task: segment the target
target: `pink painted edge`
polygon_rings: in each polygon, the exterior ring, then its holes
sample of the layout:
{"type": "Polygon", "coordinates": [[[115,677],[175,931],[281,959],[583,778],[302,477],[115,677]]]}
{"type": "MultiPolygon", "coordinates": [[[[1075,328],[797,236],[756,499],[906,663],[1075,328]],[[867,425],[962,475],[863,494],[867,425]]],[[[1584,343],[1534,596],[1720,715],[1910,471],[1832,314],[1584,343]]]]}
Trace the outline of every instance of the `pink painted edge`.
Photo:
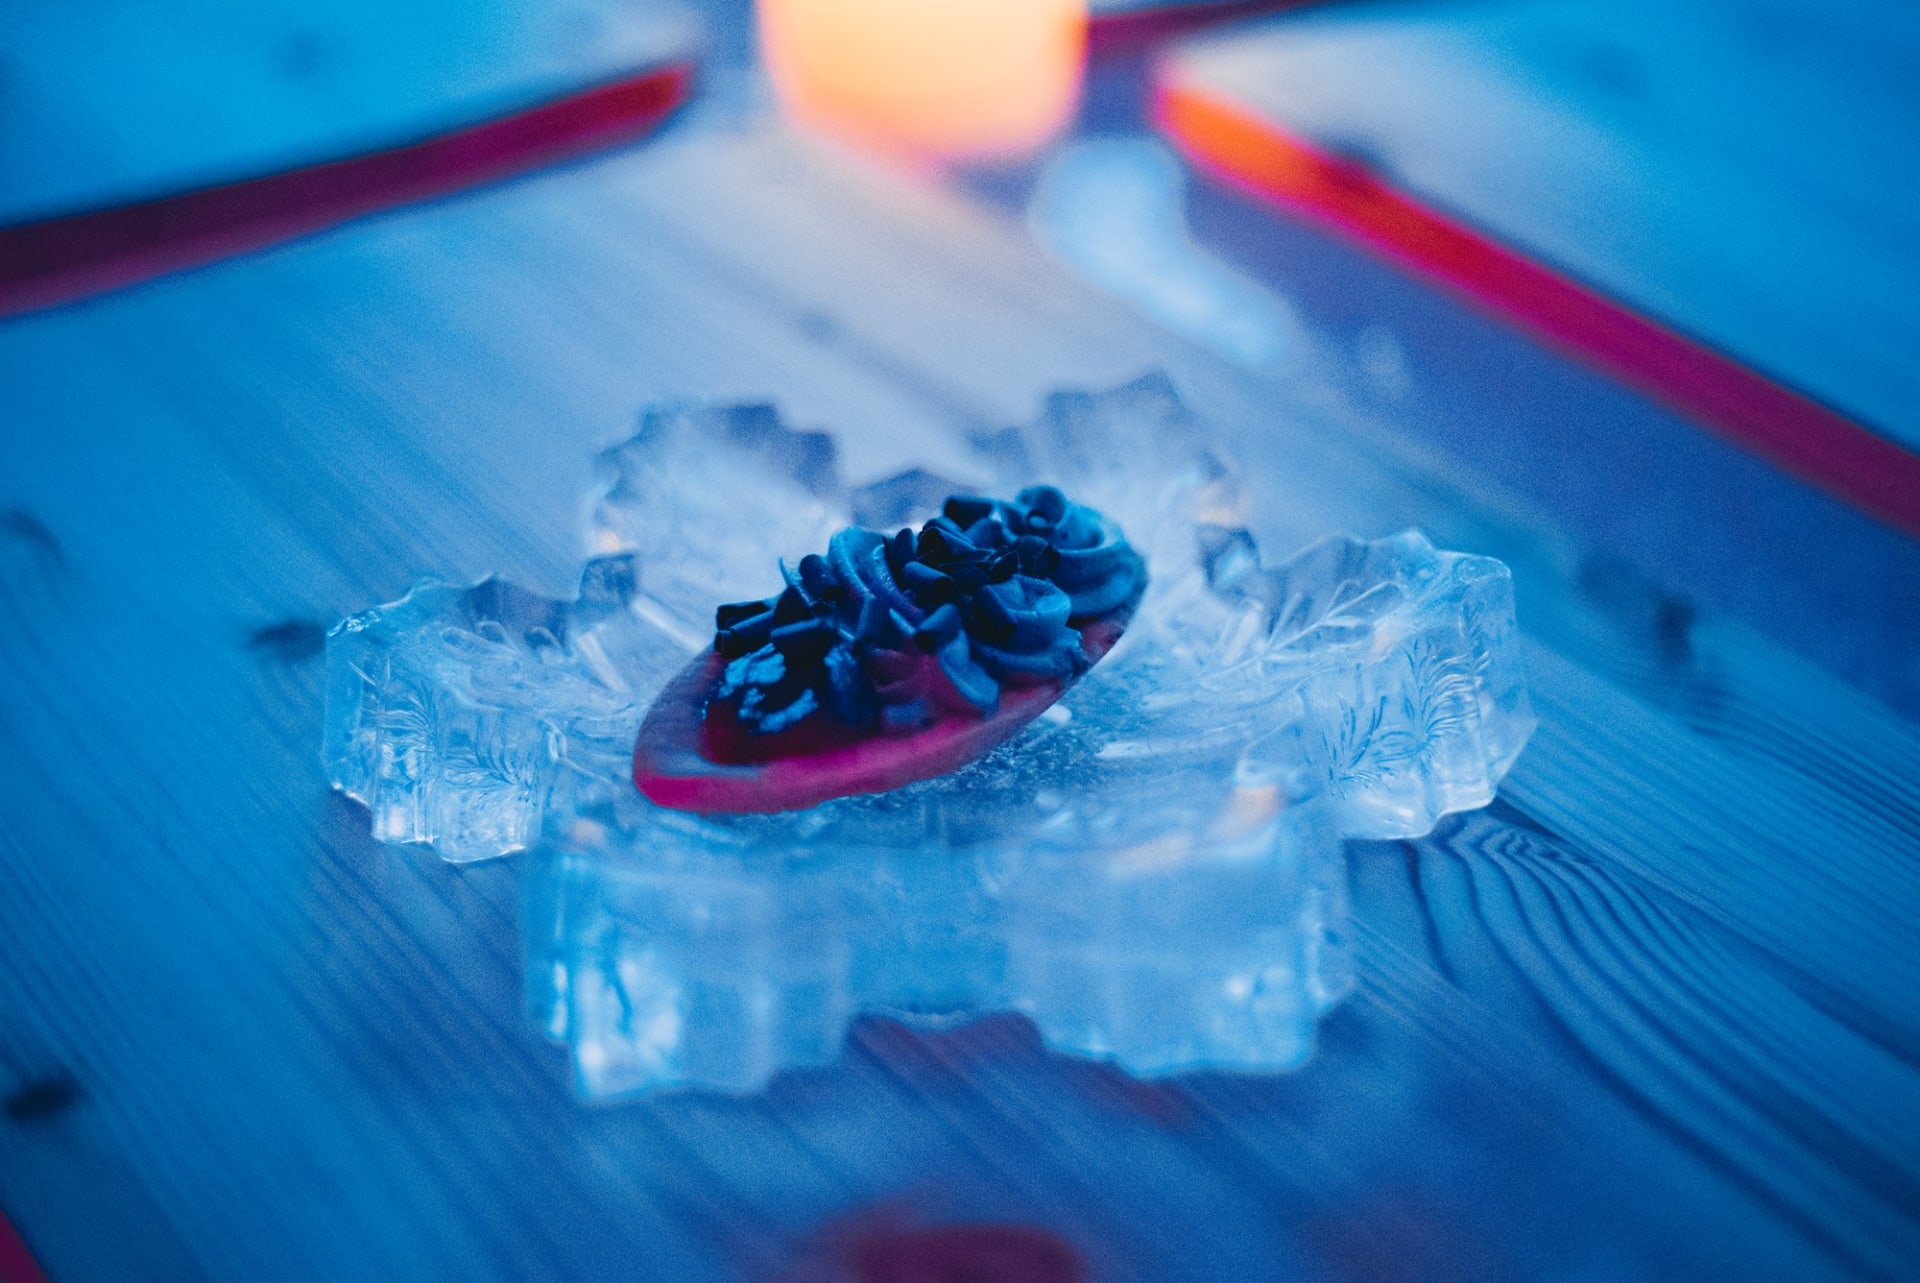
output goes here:
{"type": "Polygon", "coordinates": [[[1155,72],[1151,107],[1156,124],[1196,165],[1263,201],[1307,215],[1526,329],[1569,355],[1639,388],[1732,441],[1910,535],[1920,537],[1920,457],[1863,425],[1735,360],[1419,202],[1352,161],[1331,156],[1244,106],[1183,79],[1177,67],[1163,63],[1155,72]]]}
{"type": "Polygon", "coordinates": [[[1158,5],[1117,12],[1093,14],[1088,23],[1088,48],[1095,54],[1108,54],[1141,49],[1211,25],[1326,3],[1326,0],[1205,0],[1199,3],[1158,5]]]}
{"type": "Polygon", "coordinates": [[[0,317],[50,307],[262,248],[390,208],[448,194],[633,139],[653,129],[687,99],[694,73],[691,62],[675,62],[488,120],[390,148],[130,204],[0,228],[0,317]]]}
{"type": "Polygon", "coordinates": [[[0,1212],[0,1283],[49,1283],[22,1238],[4,1214],[0,1212]]]}

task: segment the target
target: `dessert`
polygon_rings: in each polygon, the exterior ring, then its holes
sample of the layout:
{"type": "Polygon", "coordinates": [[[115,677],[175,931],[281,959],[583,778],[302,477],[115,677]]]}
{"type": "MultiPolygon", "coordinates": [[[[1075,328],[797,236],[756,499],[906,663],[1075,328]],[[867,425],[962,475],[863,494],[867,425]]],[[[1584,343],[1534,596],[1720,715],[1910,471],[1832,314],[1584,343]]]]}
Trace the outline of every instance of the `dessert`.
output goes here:
{"type": "Polygon", "coordinates": [[[774,597],[719,606],[713,648],[671,681],[648,712],[635,743],[634,780],[643,794],[662,806],[706,813],[796,810],[849,794],[884,791],[956,769],[991,749],[1052,704],[1120,638],[1146,586],[1146,565],[1112,521],[1049,486],[1033,486],[1009,502],[956,494],[925,524],[889,535],[855,526],[834,534],[826,551],[782,568],[786,586],[774,597]]]}

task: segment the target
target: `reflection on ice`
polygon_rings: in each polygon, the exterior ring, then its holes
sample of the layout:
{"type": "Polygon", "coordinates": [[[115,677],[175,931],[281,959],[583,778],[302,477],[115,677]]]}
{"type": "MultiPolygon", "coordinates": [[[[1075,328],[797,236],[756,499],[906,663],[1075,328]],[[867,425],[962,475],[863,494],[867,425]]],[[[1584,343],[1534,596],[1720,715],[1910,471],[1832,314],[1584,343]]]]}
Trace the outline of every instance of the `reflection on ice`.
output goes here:
{"type": "Polygon", "coordinates": [[[981,440],[970,484],[1004,492],[1047,480],[1114,517],[1148,559],[1153,581],[1128,636],[1053,710],[979,763],[905,789],[775,816],[701,818],[654,808],[630,785],[628,753],[648,700],[700,642],[715,601],[771,591],[777,554],[805,551],[852,511],[905,522],[944,487],[920,473],[849,492],[826,439],[787,431],[767,409],[656,412],[635,440],[604,454],[579,600],[557,603],[493,582],[466,589],[435,584],[342,623],[330,637],[327,760],[335,785],[367,803],[376,835],[465,861],[540,846],[529,872],[529,986],[540,1021],[571,1046],[582,1091],[604,1097],[680,1083],[746,1091],[783,1067],[831,1060],[851,1019],[870,1010],[935,1021],[1009,1008],[1029,1013],[1053,1047],[1156,1074],[1197,1066],[1281,1069],[1308,1053],[1316,1015],[1345,990],[1340,836],[1418,836],[1443,813],[1486,803],[1533,726],[1515,660],[1510,577],[1497,561],[1436,550],[1414,531],[1371,543],[1336,537],[1271,567],[1245,528],[1233,473],[1205,449],[1164,379],[1101,394],[1056,396],[1038,423],[981,440]],[[752,495],[753,523],[729,519],[727,494],[752,495]]]}

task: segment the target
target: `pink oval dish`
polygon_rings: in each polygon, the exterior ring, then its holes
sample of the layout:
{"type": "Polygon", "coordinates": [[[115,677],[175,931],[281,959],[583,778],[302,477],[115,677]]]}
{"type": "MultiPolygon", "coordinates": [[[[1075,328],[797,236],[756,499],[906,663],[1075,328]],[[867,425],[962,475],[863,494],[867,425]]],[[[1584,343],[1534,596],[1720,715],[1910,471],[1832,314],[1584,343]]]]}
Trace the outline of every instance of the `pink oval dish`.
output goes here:
{"type": "MultiPolygon", "coordinates": [[[[699,749],[707,702],[727,661],[711,651],[699,657],[669,683],[644,718],[634,750],[634,782],[644,796],[661,806],[698,813],[765,813],[808,808],[837,797],[887,791],[959,769],[999,745],[1060,698],[1076,679],[1056,679],[1003,691],[996,711],[986,716],[950,712],[924,728],[904,734],[877,733],[843,746],[756,763],[726,764],[710,760],[699,749]]],[[[1081,646],[1090,666],[1105,656],[1123,633],[1136,604],[1131,602],[1081,627],[1081,646]]]]}

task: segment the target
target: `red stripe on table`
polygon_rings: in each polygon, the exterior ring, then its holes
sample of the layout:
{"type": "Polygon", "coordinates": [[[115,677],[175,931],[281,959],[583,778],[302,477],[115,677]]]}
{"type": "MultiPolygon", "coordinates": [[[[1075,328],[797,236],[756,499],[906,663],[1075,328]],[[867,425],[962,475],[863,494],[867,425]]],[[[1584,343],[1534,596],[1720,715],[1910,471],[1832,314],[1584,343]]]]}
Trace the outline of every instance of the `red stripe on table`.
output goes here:
{"type": "Polygon", "coordinates": [[[1176,3],[1111,12],[1095,12],[1088,22],[1088,42],[1091,52],[1102,54],[1128,51],[1159,43],[1195,29],[1227,21],[1304,7],[1319,0],[1201,0],[1197,3],[1176,3]]]}
{"type": "Polygon", "coordinates": [[[1329,155],[1222,97],[1180,81],[1164,67],[1155,77],[1152,109],[1157,124],[1195,164],[1261,199],[1314,217],[1378,252],[1519,323],[1552,345],[1630,383],[1723,435],[1912,535],[1920,535],[1920,458],[1870,429],[1696,341],[1492,240],[1395,190],[1359,164],[1329,155]]]}
{"type": "Polygon", "coordinates": [[[47,1283],[46,1277],[39,1268],[24,1242],[4,1215],[0,1215],[0,1283],[47,1283]]]}
{"type": "Polygon", "coordinates": [[[518,112],[387,149],[165,197],[0,229],[0,316],[51,306],[274,244],[381,210],[453,192],[632,139],[653,129],[687,98],[693,74],[690,64],[676,64],[557,99],[518,112]]]}

